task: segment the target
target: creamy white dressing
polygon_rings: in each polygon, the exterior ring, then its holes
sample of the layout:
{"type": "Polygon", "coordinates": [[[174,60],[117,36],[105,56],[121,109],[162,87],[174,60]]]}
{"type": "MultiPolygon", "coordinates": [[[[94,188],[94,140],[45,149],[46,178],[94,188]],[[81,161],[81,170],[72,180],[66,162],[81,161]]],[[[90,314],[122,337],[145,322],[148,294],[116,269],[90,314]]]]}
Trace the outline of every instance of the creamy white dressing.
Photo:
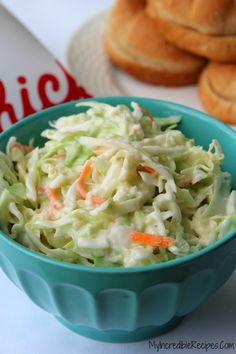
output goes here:
{"type": "Polygon", "coordinates": [[[207,152],[174,128],[180,120],[176,116],[153,120],[135,101],[131,105],[132,109],[122,105],[114,107],[103,103],[87,102],[77,105],[90,107],[86,112],[62,118],[50,124],[51,128],[41,134],[48,139],[44,147],[37,147],[31,152],[24,152],[14,137],[10,138],[7,147],[7,155],[0,154],[0,227],[4,230],[9,230],[9,236],[29,247],[50,257],[66,261],[93,266],[126,267],[158,263],[186,255],[208,246],[236,226],[236,191],[231,192],[229,175],[221,171],[223,156],[219,143],[213,139],[207,152]],[[155,245],[135,240],[132,235],[134,232],[157,237],[171,237],[174,243],[168,247],[155,245]],[[90,162],[89,170],[85,173],[85,165],[90,162]]]}

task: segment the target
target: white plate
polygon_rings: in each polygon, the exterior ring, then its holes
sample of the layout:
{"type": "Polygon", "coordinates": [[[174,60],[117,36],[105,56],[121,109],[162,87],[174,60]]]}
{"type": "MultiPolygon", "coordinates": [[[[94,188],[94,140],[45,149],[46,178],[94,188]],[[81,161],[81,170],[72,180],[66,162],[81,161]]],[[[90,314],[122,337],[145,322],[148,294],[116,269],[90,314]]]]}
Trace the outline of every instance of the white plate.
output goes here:
{"type": "Polygon", "coordinates": [[[97,15],[88,21],[76,31],[69,44],[67,54],[67,59],[69,68],[74,76],[78,81],[80,85],[84,86],[92,95],[97,96],[126,95],[145,97],[156,98],[174,102],[186,105],[204,112],[204,110],[198,97],[197,89],[196,85],[177,88],[171,88],[162,86],[146,84],[134,79],[111,64],[104,51],[103,44],[103,35],[106,22],[107,12],[97,15]]]}

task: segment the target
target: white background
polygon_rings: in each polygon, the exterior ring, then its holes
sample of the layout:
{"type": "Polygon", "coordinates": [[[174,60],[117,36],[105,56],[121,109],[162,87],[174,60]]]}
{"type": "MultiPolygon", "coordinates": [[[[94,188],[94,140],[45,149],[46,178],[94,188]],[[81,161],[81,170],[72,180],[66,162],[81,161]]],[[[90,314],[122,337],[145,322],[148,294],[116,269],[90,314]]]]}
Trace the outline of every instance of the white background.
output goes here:
{"type": "MultiPolygon", "coordinates": [[[[58,323],[53,317],[35,306],[23,293],[10,283],[0,270],[0,354],[88,354],[93,353],[132,354],[157,353],[154,349],[149,349],[148,341],[128,344],[109,344],[93,341],[82,337],[71,332],[58,323]]],[[[40,0],[36,1],[28,0],[5,0],[3,1],[51,51],[57,58],[64,62],[65,51],[69,40],[74,31],[85,21],[90,17],[108,8],[114,2],[110,0],[40,0]]],[[[223,350],[215,351],[209,350],[208,353],[236,353],[236,272],[225,286],[212,296],[196,311],[184,320],[180,326],[173,331],[156,339],[157,344],[160,341],[171,343],[181,340],[185,341],[214,342],[234,342],[235,350],[223,350]]],[[[193,350],[184,352],[195,353],[204,353],[204,350],[193,350]]],[[[173,353],[179,351],[160,350],[161,353],[173,353]]]]}

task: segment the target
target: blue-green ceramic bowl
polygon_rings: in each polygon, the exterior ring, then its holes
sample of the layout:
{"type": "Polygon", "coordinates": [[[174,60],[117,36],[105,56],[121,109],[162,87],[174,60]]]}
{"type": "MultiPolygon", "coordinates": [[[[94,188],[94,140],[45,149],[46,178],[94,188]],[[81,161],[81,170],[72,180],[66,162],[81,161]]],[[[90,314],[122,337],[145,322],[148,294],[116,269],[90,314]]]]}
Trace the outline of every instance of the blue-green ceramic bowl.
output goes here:
{"type": "MultiPolygon", "coordinates": [[[[0,266],[9,278],[30,297],[32,301],[45,310],[51,313],[65,326],[82,335],[95,339],[112,342],[126,342],[142,340],[159,335],[175,327],[186,315],[194,310],[211,294],[229,278],[236,266],[236,232],[232,232],[224,238],[207,248],[192,255],[162,264],[123,269],[119,268],[95,268],[79,265],[69,264],[51,259],[30,250],[13,241],[5,233],[0,233],[0,266]]],[[[162,116],[179,115],[183,118],[179,128],[190,138],[194,138],[196,142],[206,148],[213,138],[218,139],[222,146],[225,154],[225,160],[223,168],[232,174],[234,189],[236,185],[236,171],[234,158],[236,149],[236,133],[225,125],[204,114],[189,108],[175,104],[151,99],[123,97],[110,97],[95,99],[101,102],[106,102],[113,105],[122,104],[129,105],[131,101],[135,101],[155,115],[162,116]]],[[[10,136],[16,136],[22,143],[27,143],[30,138],[35,137],[36,144],[41,144],[43,140],[40,136],[41,131],[47,127],[49,121],[55,120],[60,117],[80,112],[86,108],[75,108],[75,102],[66,104],[42,111],[20,122],[0,135],[0,150],[5,151],[6,144],[10,136]]]]}

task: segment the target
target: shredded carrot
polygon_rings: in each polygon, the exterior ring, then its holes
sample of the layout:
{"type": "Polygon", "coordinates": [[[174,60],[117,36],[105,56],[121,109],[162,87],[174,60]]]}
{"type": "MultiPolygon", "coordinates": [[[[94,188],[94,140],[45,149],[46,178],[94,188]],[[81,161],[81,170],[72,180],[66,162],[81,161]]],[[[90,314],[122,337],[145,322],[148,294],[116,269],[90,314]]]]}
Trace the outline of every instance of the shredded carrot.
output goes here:
{"type": "Polygon", "coordinates": [[[77,190],[83,199],[86,199],[87,195],[87,192],[83,185],[79,183],[77,183],[77,190]]]}
{"type": "MultiPolygon", "coordinates": [[[[86,190],[84,185],[85,181],[85,180],[91,171],[92,169],[92,160],[88,160],[85,164],[83,168],[80,176],[78,180],[77,186],[77,190],[80,194],[83,199],[86,199],[88,195],[88,193],[86,190]]],[[[106,201],[105,199],[99,196],[91,196],[91,199],[94,204],[99,205],[100,205],[106,201]]]]}
{"type": "Polygon", "coordinates": [[[41,184],[38,188],[39,191],[41,192],[45,192],[49,200],[52,207],[52,208],[56,209],[60,209],[64,206],[63,205],[58,196],[55,190],[56,189],[49,188],[42,185],[41,184]]]}
{"type": "Polygon", "coordinates": [[[93,204],[100,205],[102,204],[107,200],[103,198],[98,196],[91,196],[91,201],[92,199],[93,204]]]}
{"type": "Polygon", "coordinates": [[[140,163],[140,164],[144,169],[144,170],[154,176],[157,175],[157,171],[151,167],[147,165],[144,163],[140,163]]]}
{"type": "Polygon", "coordinates": [[[192,184],[192,179],[190,178],[188,179],[186,179],[180,182],[180,187],[184,187],[189,185],[192,184]]]}
{"type": "Polygon", "coordinates": [[[46,188],[46,193],[48,198],[50,202],[52,207],[55,209],[61,209],[63,206],[55,190],[50,188],[46,188]]]}
{"type": "Polygon", "coordinates": [[[155,235],[141,232],[137,231],[134,231],[130,233],[130,237],[131,236],[133,242],[140,243],[153,246],[157,246],[161,248],[167,248],[173,245],[175,241],[175,239],[174,238],[161,235],[155,235]]]}
{"type": "Polygon", "coordinates": [[[142,107],[140,107],[141,111],[152,121],[150,122],[154,122],[155,121],[153,117],[148,110],[142,107]]]}
{"type": "Polygon", "coordinates": [[[32,151],[34,149],[30,146],[19,143],[15,143],[14,142],[13,147],[16,147],[24,153],[28,153],[32,151]]]}
{"type": "Polygon", "coordinates": [[[79,178],[79,182],[80,184],[84,184],[86,178],[91,171],[92,167],[92,160],[87,160],[82,170],[81,174],[79,178]]]}
{"type": "Polygon", "coordinates": [[[79,179],[78,178],[77,189],[78,191],[82,197],[82,198],[86,199],[87,195],[87,192],[84,186],[85,180],[91,171],[92,167],[92,160],[88,160],[85,164],[81,172],[79,179]]]}

